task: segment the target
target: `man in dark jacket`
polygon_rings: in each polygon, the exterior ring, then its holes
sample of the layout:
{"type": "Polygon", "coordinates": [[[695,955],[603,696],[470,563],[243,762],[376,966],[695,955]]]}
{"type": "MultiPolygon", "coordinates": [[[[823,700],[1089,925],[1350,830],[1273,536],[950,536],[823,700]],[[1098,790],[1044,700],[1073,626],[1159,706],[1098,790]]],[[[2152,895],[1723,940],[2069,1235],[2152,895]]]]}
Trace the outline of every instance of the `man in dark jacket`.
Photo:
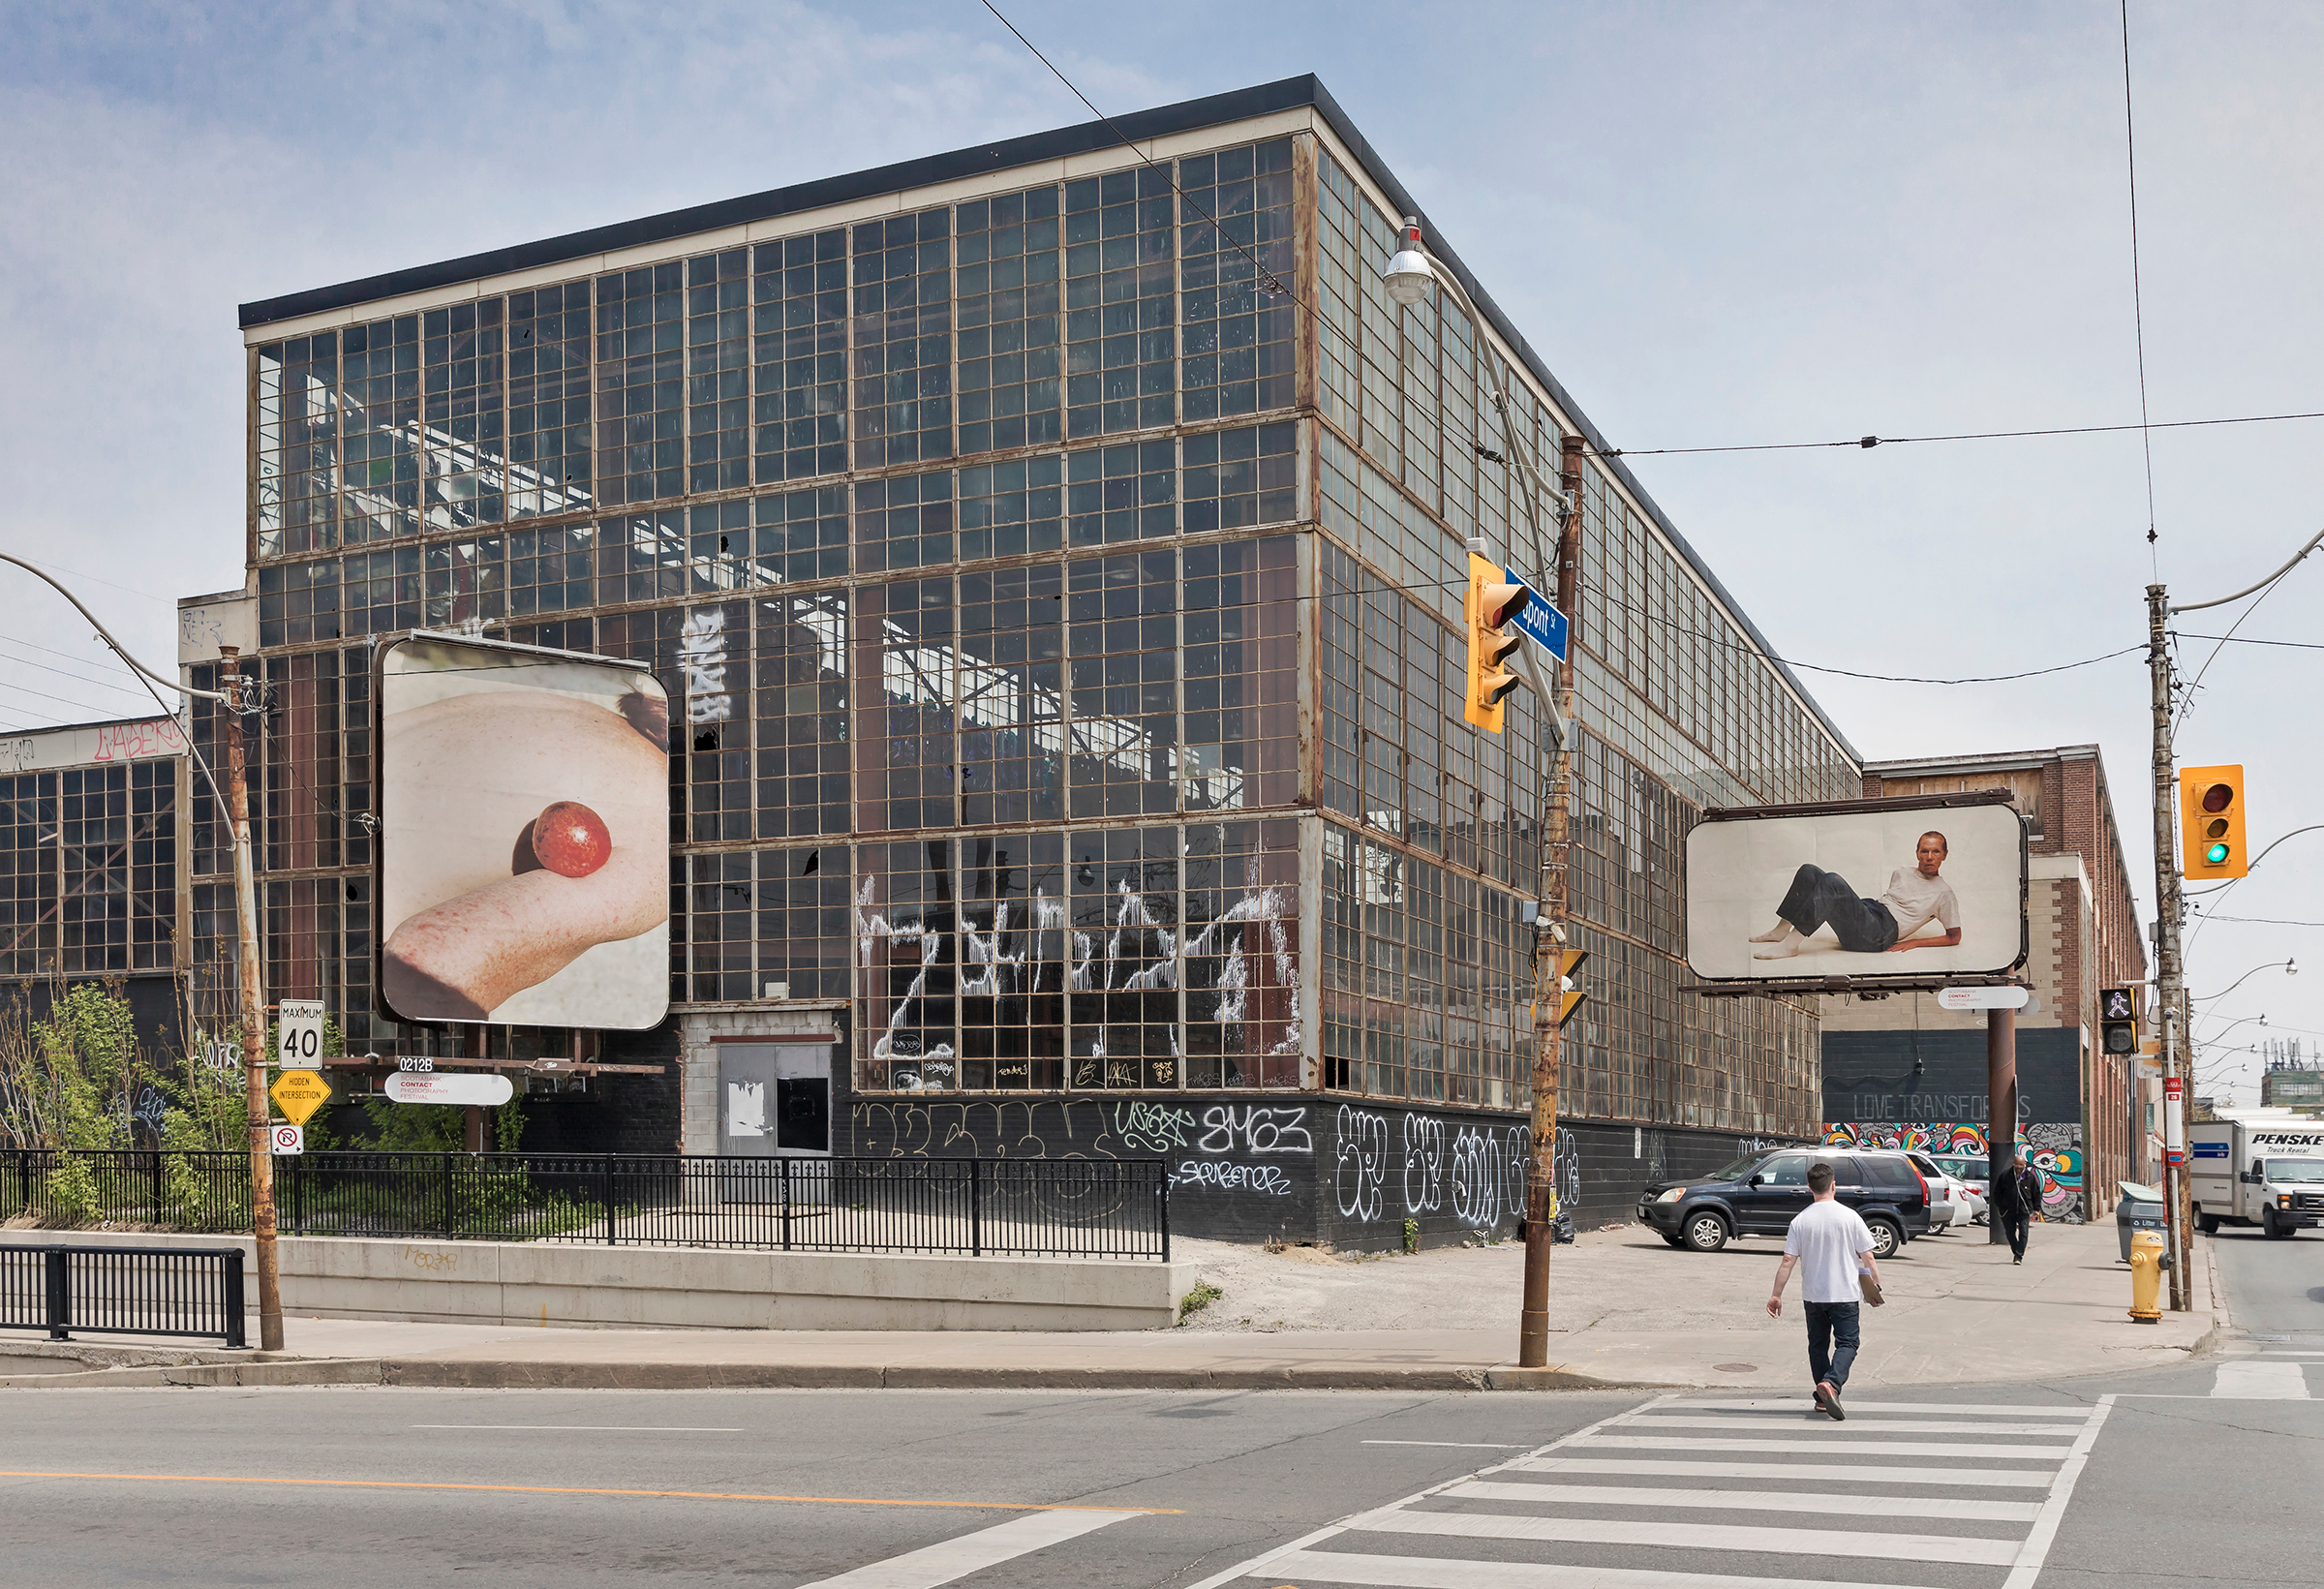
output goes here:
{"type": "Polygon", "coordinates": [[[2004,1233],[2012,1250],[2014,1264],[2022,1264],[2030,1231],[2031,1217],[2039,1209],[2041,1198],[2041,1176],[2025,1162],[2022,1154],[2013,1153],[2004,1169],[1992,1184],[1990,1201],[1993,1217],[2004,1233]]]}

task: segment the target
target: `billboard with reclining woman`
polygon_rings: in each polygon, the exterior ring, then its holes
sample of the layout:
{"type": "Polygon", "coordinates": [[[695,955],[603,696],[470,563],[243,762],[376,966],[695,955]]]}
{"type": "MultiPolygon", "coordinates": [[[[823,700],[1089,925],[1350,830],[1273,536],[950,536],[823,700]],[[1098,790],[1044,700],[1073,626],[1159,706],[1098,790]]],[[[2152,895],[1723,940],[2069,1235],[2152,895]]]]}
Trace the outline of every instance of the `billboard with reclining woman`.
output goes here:
{"type": "Polygon", "coordinates": [[[1690,832],[1687,842],[1687,962],[1695,975],[1706,982],[1799,981],[1822,978],[1926,983],[1950,976],[2004,974],[2025,960],[2027,846],[2019,813],[2000,799],[1966,804],[1918,799],[1711,811],[1690,832]]]}

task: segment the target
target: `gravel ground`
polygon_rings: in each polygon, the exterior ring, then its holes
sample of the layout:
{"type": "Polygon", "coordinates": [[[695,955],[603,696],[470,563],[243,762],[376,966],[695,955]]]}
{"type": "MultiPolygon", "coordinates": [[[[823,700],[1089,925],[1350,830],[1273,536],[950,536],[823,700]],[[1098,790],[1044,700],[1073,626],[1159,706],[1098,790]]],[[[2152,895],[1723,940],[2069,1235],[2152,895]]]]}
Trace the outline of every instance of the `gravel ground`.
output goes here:
{"type": "MultiPolygon", "coordinates": [[[[1194,1264],[1198,1279],[1218,1288],[1222,1297],[1186,1318],[1181,1328],[1200,1330],[1495,1329],[1510,1326],[1519,1311],[1523,1263],[1522,1243],[1431,1249],[1416,1255],[1341,1253],[1301,1246],[1271,1253],[1253,1245],[1173,1238],[1173,1259],[1194,1264]]],[[[1582,1232],[1574,1243],[1554,1248],[1551,1271],[1550,1328],[1568,1333],[1595,1327],[1657,1331],[1755,1327],[1782,1250],[1777,1239],[1747,1239],[1709,1255],[1673,1250],[1642,1227],[1582,1232]]],[[[1936,1258],[1948,1269],[1956,1248],[1986,1245],[1978,1228],[1972,1236],[1937,1235],[1910,1243],[1897,1261],[1900,1278],[1936,1258]]]]}

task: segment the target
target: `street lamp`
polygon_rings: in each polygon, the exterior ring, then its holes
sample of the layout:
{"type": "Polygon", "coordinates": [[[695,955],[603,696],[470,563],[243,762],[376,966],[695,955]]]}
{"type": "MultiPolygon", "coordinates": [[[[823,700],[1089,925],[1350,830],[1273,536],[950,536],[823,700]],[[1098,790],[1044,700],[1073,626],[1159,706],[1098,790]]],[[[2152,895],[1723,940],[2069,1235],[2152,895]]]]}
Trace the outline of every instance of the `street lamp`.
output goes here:
{"type": "Polygon", "coordinates": [[[2230,1023],[2209,1037],[2201,1038],[2193,1038],[2190,1032],[2190,1041],[2193,1047],[2198,1049],[2210,1047],[2217,1044],[2224,1035],[2238,1025],[2255,1021],[2264,1026],[2268,1017],[2264,1014],[2242,1018],[2230,1023]]]}
{"type": "Polygon", "coordinates": [[[2190,1002],[2210,1001],[2222,997],[2232,992],[2250,976],[2263,970],[2281,967],[2287,975],[2297,975],[2296,959],[2288,958],[2284,963],[2268,963],[2252,967],[2218,993],[2210,995],[2189,995],[2190,1002]]]}
{"type": "MultiPolygon", "coordinates": [[[[1542,845],[1541,901],[1534,917],[1534,1016],[1536,1034],[1532,1080],[1531,1162],[1525,1208],[1525,1257],[1520,1310],[1519,1366],[1537,1368],[1548,1365],[1548,1280],[1554,1232],[1555,1168],[1560,1000],[1555,978],[1565,932],[1565,853],[1569,801],[1568,742],[1573,712],[1573,676],[1570,663],[1551,667],[1552,690],[1541,690],[1554,740],[1542,845]]],[[[1537,546],[1542,538],[1536,509],[1537,494],[1557,502],[1560,520],[1555,596],[1562,611],[1574,611],[1579,554],[1577,490],[1549,490],[1483,353],[1486,321],[1449,270],[1427,251],[1417,217],[1404,217],[1401,246],[1384,270],[1383,283],[1391,300],[1406,308],[1423,303],[1432,286],[1444,289],[1477,326],[1480,381],[1502,421],[1516,467],[1529,489],[1520,494],[1537,546]]],[[[1480,454],[1502,461],[1478,443],[1480,454]]]]}
{"type": "Polygon", "coordinates": [[[228,752],[228,785],[221,793],[205,763],[201,767],[215,796],[227,806],[233,857],[238,953],[237,994],[242,1024],[252,1183],[252,1219],[259,1275],[261,1351],[282,1351],[284,1344],[268,1106],[264,1085],[264,1027],[260,987],[259,938],[242,718],[249,709],[241,685],[237,647],[219,648],[234,687],[224,691],[196,689],[139,663],[71,591],[36,565],[1,552],[0,561],[31,573],[68,599],[122,661],[142,678],[183,694],[221,703],[228,752]]]}

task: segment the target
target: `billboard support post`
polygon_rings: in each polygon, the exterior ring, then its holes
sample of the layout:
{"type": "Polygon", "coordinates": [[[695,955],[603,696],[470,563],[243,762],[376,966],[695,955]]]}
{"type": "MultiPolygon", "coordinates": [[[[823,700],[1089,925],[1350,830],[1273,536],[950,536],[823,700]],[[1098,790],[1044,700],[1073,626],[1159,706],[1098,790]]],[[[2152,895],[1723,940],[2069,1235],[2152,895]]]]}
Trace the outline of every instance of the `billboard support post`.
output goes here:
{"type": "MultiPolygon", "coordinates": [[[[2178,807],[2171,722],[2171,668],[2166,638],[2167,586],[2157,583],[2147,587],[2153,744],[2154,846],[2157,898],[2156,960],[2159,1048],[2166,1094],[2180,1091],[2186,1032],[2180,925],[2181,902],[2175,816],[2178,807]]],[[[2187,1229],[2190,1210],[2185,1165],[2173,1163],[2167,1151],[2163,1167],[2168,1247],[2173,1256],[2169,1279],[2169,1305],[2172,1311],[2188,1310],[2187,1275],[2192,1253],[2187,1229]]]]}
{"type": "MultiPolygon", "coordinates": [[[[2015,1155],[2018,1108],[2015,1042],[2016,1009],[1997,1007],[1987,1010],[1988,1111],[1988,1188],[1997,1187],[2004,1169],[2015,1155]]],[[[2001,1219],[1988,1217],[1989,1244],[2000,1244],[2007,1240],[2001,1219]]]]}
{"type": "Polygon", "coordinates": [[[278,1236],[273,1178],[261,976],[242,714],[247,696],[236,646],[220,646],[221,667],[229,689],[221,709],[227,751],[229,819],[232,836],[238,956],[237,994],[242,1024],[251,1163],[252,1217],[259,1281],[261,1351],[283,1351],[285,1342],[280,1292],[278,1236]]]}

